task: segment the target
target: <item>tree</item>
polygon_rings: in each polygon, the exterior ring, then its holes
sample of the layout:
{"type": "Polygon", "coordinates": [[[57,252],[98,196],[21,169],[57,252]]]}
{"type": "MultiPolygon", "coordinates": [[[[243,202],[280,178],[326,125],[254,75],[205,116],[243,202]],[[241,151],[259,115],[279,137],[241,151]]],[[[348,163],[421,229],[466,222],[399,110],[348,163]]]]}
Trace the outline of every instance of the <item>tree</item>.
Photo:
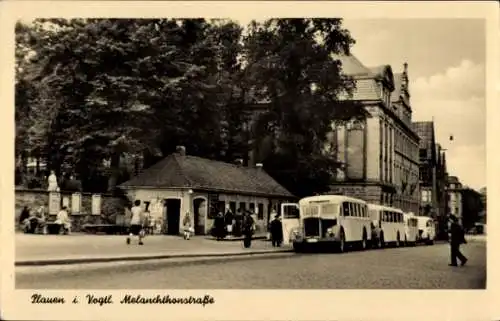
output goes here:
{"type": "Polygon", "coordinates": [[[172,152],[177,144],[187,145],[191,154],[218,159],[233,141],[224,134],[225,126],[234,115],[229,107],[237,101],[237,89],[234,84],[235,71],[238,67],[234,60],[238,52],[239,27],[232,23],[211,24],[202,19],[175,20],[169,19],[57,19],[41,20],[35,21],[29,31],[33,33],[30,40],[36,50],[35,67],[30,76],[31,81],[36,84],[37,95],[44,98],[38,107],[34,123],[39,135],[31,135],[34,145],[45,151],[51,167],[59,171],[67,162],[84,178],[96,177],[102,169],[102,159],[109,159],[111,163],[109,186],[113,188],[118,179],[121,155],[126,152],[131,155],[141,153],[153,155],[159,150],[164,154],[172,152]]]}
{"type": "Polygon", "coordinates": [[[304,196],[326,191],[331,181],[331,175],[339,164],[329,155],[325,155],[324,150],[327,135],[331,130],[333,121],[365,116],[362,107],[348,101],[339,101],[338,95],[345,92],[350,93],[354,86],[353,81],[342,74],[340,62],[334,59],[330,53],[348,53],[350,47],[354,42],[348,31],[342,28],[341,19],[271,19],[261,23],[251,22],[248,34],[244,39],[245,74],[255,93],[253,100],[254,104],[266,104],[268,109],[255,124],[254,133],[257,146],[267,139],[270,154],[260,156],[267,171],[297,196],[304,196]]]}

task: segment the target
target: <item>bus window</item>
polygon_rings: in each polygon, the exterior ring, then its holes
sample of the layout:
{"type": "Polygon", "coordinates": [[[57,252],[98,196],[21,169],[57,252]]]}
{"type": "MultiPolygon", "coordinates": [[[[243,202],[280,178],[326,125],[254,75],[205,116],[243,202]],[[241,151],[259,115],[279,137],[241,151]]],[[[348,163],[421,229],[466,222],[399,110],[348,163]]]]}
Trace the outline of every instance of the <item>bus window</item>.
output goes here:
{"type": "Polygon", "coordinates": [[[348,202],[344,202],[342,207],[343,209],[343,216],[350,216],[349,202],[348,204],[348,202]]]}
{"type": "Polygon", "coordinates": [[[321,214],[329,215],[333,216],[337,216],[339,214],[338,212],[338,208],[337,204],[325,204],[321,206],[321,214]]]}
{"type": "Polygon", "coordinates": [[[299,218],[299,209],[294,206],[284,206],[284,210],[283,217],[285,219],[299,218]]]}
{"type": "Polygon", "coordinates": [[[393,212],[389,212],[389,222],[393,223],[394,221],[394,213],[393,212]]]}

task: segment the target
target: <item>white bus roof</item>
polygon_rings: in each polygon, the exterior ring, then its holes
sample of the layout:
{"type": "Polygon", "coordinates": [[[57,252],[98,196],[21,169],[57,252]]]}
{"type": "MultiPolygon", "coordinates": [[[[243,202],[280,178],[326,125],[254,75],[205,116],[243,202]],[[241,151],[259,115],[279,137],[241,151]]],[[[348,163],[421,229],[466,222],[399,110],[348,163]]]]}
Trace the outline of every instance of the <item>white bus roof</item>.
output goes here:
{"type": "Polygon", "coordinates": [[[403,211],[397,208],[390,207],[376,204],[371,204],[369,203],[368,205],[369,209],[382,210],[392,211],[394,212],[403,213],[403,211]]]}
{"type": "Polygon", "coordinates": [[[300,204],[315,202],[322,202],[329,201],[335,203],[339,203],[345,201],[356,203],[366,204],[367,203],[363,200],[347,196],[341,195],[320,195],[316,196],[312,196],[303,198],[299,201],[299,205],[300,204]]]}

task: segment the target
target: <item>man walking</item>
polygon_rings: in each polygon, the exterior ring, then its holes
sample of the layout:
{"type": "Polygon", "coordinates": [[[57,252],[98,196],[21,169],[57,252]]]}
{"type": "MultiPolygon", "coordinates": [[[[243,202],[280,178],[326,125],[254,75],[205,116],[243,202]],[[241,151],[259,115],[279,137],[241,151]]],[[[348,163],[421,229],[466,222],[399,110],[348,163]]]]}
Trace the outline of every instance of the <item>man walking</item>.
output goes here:
{"type": "Polygon", "coordinates": [[[276,215],[272,222],[271,223],[270,227],[272,244],[273,247],[280,247],[283,240],[283,235],[282,224],[280,218],[280,217],[277,213],[276,215]]]}
{"type": "Polygon", "coordinates": [[[140,206],[141,205],[141,201],[137,199],[134,203],[134,205],[131,209],[131,213],[130,228],[129,235],[126,241],[129,245],[131,241],[131,237],[134,235],[138,236],[138,243],[139,245],[143,245],[142,239],[143,239],[145,233],[144,232],[143,225],[144,221],[144,217],[142,209],[140,206]]]}
{"type": "Polygon", "coordinates": [[[460,225],[459,226],[458,221],[455,216],[451,215],[450,218],[450,241],[451,257],[451,261],[450,266],[457,266],[457,257],[460,261],[462,266],[466,265],[467,259],[460,251],[460,245],[466,243],[464,232],[460,225]]]}
{"type": "Polygon", "coordinates": [[[245,248],[250,248],[253,234],[255,226],[253,225],[255,224],[253,219],[249,213],[245,211],[243,219],[243,233],[244,237],[243,244],[245,248]]]}

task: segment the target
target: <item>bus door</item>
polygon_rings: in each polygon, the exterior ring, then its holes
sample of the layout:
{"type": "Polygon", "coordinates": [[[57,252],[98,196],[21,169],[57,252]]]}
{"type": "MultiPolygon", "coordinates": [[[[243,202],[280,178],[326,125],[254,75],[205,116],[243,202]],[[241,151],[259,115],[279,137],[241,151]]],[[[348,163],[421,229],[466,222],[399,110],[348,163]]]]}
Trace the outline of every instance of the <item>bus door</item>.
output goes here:
{"type": "Polygon", "coordinates": [[[283,245],[288,245],[292,243],[290,241],[293,236],[292,231],[298,229],[300,224],[299,205],[295,203],[282,203],[281,206],[283,237],[283,245]]]}

